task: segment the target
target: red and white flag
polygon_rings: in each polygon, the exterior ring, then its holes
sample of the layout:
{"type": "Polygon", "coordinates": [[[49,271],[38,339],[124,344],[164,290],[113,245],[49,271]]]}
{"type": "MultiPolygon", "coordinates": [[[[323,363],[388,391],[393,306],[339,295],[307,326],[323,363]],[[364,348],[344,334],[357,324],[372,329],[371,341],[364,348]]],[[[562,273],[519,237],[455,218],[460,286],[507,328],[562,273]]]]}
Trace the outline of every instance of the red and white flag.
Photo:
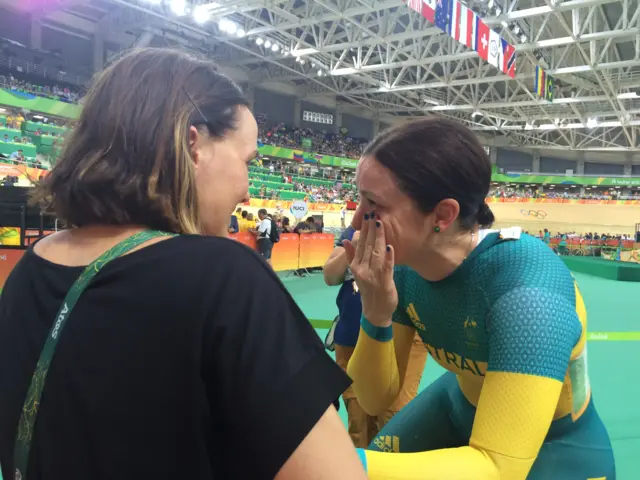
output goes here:
{"type": "Polygon", "coordinates": [[[489,50],[490,30],[488,26],[476,15],[476,22],[475,43],[474,47],[478,54],[483,60],[487,61],[489,56],[489,50]]]}
{"type": "Polygon", "coordinates": [[[470,48],[476,49],[474,47],[477,15],[469,8],[463,5],[461,9],[459,21],[459,37],[458,41],[470,48]]]}
{"type": "Polygon", "coordinates": [[[422,12],[422,0],[407,0],[407,4],[409,8],[421,14],[422,12]]]}
{"type": "Polygon", "coordinates": [[[436,6],[437,0],[422,0],[422,15],[426,20],[432,24],[436,23],[435,22],[435,16],[436,6]]]}

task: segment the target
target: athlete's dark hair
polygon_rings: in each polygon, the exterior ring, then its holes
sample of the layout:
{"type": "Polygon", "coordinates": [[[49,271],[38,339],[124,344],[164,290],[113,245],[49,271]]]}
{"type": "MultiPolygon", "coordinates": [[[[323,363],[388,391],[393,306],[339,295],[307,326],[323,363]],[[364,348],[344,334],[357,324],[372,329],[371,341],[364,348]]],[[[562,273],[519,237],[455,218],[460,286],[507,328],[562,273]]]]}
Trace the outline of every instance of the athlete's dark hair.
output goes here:
{"type": "Polygon", "coordinates": [[[488,193],[491,179],[491,163],[483,147],[473,133],[466,127],[452,120],[434,116],[403,124],[385,131],[378,136],[366,147],[363,156],[373,156],[396,177],[400,187],[425,213],[431,212],[439,202],[445,199],[455,199],[460,205],[459,221],[460,227],[467,230],[479,225],[485,227],[491,226],[495,219],[485,200],[488,193]]]}

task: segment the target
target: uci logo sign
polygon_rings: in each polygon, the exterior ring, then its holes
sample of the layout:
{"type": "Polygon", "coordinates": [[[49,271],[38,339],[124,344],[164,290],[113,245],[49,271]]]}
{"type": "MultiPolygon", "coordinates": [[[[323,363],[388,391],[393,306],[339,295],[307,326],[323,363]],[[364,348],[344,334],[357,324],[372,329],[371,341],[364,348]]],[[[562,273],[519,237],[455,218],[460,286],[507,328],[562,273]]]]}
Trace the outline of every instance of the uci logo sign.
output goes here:
{"type": "Polygon", "coordinates": [[[302,201],[294,201],[290,208],[291,213],[293,214],[295,218],[299,219],[303,217],[307,214],[308,210],[308,206],[306,202],[302,201]]]}

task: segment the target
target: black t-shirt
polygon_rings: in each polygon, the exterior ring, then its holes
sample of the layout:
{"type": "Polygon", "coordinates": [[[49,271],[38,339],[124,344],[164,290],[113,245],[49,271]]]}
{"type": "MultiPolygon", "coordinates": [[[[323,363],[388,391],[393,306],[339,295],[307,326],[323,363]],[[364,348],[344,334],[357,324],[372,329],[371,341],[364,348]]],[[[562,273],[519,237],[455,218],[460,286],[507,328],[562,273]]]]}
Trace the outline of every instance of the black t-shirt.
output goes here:
{"type": "MultiPolygon", "coordinates": [[[[182,236],[154,244],[112,261],[98,274],[80,298],[63,331],[46,382],[32,443],[28,479],[102,480],[165,479],[272,479],[331,403],[350,385],[347,377],[327,355],[315,331],[275,275],[255,253],[231,240],[193,236],[182,236]]],[[[45,339],[67,291],[84,268],[55,265],[28,250],[11,274],[0,298],[0,460],[5,478],[12,478],[14,438],[23,401],[45,339]]]]}

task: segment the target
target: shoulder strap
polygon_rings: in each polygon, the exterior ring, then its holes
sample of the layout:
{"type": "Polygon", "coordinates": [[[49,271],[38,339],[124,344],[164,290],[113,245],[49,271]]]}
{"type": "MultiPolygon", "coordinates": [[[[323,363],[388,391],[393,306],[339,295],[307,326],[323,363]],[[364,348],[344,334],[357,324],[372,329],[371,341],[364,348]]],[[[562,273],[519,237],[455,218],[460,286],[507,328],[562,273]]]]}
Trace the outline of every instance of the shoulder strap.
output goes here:
{"type": "Polygon", "coordinates": [[[175,235],[158,231],[146,230],[135,234],[116,245],[92,262],[82,273],[74,283],[68,292],[50,330],[40,356],[23,405],[17,431],[14,449],[14,461],[15,475],[14,480],[26,480],[30,447],[31,447],[35,424],[48,370],[51,364],[60,337],[68,319],[79,298],[93,279],[106,264],[152,239],[163,236],[173,236],[175,235]]]}

